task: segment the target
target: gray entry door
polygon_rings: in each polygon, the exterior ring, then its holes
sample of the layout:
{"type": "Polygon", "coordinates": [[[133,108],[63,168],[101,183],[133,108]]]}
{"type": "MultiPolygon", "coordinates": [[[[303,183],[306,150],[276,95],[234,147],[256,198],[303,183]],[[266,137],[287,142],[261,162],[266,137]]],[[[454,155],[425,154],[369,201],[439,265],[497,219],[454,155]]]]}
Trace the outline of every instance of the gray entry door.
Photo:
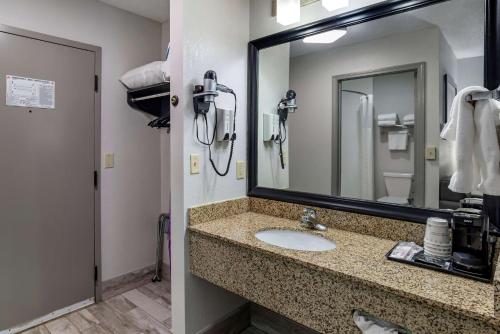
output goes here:
{"type": "Polygon", "coordinates": [[[94,52],[7,33],[0,31],[0,331],[26,322],[87,299],[94,297],[94,175],[94,88],[95,56],[94,52]],[[6,79],[8,75],[55,81],[55,109],[48,109],[6,106],[6,79]]]}

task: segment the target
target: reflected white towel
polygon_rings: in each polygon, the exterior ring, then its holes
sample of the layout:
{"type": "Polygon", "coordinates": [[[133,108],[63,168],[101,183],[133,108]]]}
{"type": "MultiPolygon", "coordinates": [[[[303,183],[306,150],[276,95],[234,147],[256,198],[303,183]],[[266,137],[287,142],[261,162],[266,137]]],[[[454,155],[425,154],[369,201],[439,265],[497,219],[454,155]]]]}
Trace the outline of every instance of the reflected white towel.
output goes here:
{"type": "Polygon", "coordinates": [[[388,133],[388,144],[389,150],[407,150],[408,138],[408,131],[406,130],[402,130],[400,131],[392,131],[388,133]]]}
{"type": "Polygon", "coordinates": [[[441,133],[441,137],[446,140],[455,141],[454,150],[454,155],[456,170],[451,177],[449,185],[449,189],[454,192],[463,193],[470,193],[477,188],[474,181],[474,147],[475,129],[473,112],[474,108],[472,104],[465,101],[466,96],[475,92],[486,91],[485,87],[471,86],[460,91],[455,97],[452,104],[450,121],[446,124],[441,133]]]}
{"type": "Polygon", "coordinates": [[[398,115],[395,113],[389,113],[387,114],[379,114],[377,118],[380,121],[388,120],[392,121],[392,120],[396,121],[398,119],[398,115]]]}
{"type": "Polygon", "coordinates": [[[476,160],[479,166],[481,177],[481,181],[478,188],[482,193],[489,195],[500,196],[500,149],[497,134],[496,126],[500,124],[499,114],[500,110],[500,103],[495,100],[476,101],[474,113],[474,122],[476,130],[476,135],[474,147],[474,152],[476,160]]]}
{"type": "Polygon", "coordinates": [[[393,113],[389,114],[379,114],[377,117],[377,125],[380,126],[393,126],[398,124],[399,122],[398,116],[396,113],[393,113]]]}
{"type": "Polygon", "coordinates": [[[413,114],[408,114],[403,117],[403,124],[406,125],[413,125],[415,122],[415,115],[413,114]]]}
{"type": "Polygon", "coordinates": [[[368,316],[363,315],[358,311],[353,312],[353,318],[355,323],[360,330],[364,334],[397,334],[398,330],[390,327],[383,324],[378,324],[375,319],[368,316]]]}
{"type": "Polygon", "coordinates": [[[377,124],[379,127],[394,127],[394,126],[398,124],[396,123],[398,122],[389,120],[386,120],[382,121],[378,121],[377,124]]]}

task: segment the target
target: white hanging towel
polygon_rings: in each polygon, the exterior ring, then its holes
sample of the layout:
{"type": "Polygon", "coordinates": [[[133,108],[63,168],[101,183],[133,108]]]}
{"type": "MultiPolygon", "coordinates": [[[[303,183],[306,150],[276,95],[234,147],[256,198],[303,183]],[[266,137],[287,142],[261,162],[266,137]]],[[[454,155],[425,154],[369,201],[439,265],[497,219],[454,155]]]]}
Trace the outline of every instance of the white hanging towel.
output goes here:
{"type": "Polygon", "coordinates": [[[373,110],[373,95],[369,95],[360,97],[360,130],[361,128],[360,137],[360,149],[359,151],[360,155],[359,159],[360,159],[361,185],[360,194],[361,199],[371,200],[375,200],[374,179],[374,139],[373,130],[374,119],[373,110]]]}
{"type": "Polygon", "coordinates": [[[474,147],[474,155],[479,167],[481,177],[481,181],[478,188],[482,193],[489,195],[500,196],[500,150],[498,137],[496,127],[500,125],[500,120],[499,116],[500,110],[500,103],[495,100],[486,100],[482,101],[477,101],[475,105],[474,116],[474,121],[476,132],[474,147]]]}
{"type": "Polygon", "coordinates": [[[392,131],[388,133],[388,144],[389,150],[395,150],[402,151],[407,150],[408,142],[408,130],[402,130],[398,131],[392,131]]]}
{"type": "Polygon", "coordinates": [[[476,131],[474,121],[474,105],[464,100],[468,95],[475,92],[487,91],[487,89],[477,86],[472,86],[463,89],[457,94],[452,103],[450,119],[441,132],[441,138],[455,142],[454,149],[454,157],[456,169],[451,177],[449,185],[449,189],[454,192],[461,193],[470,193],[478,187],[474,180],[475,158],[474,150],[476,138],[476,131]]]}

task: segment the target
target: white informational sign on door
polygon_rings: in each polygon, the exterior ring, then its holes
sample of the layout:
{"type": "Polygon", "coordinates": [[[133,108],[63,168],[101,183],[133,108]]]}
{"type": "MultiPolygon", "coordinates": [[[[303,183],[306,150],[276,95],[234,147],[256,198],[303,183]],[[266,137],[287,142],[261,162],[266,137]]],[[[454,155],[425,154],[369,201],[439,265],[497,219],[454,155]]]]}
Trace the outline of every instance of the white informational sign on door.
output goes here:
{"type": "Polygon", "coordinates": [[[46,80],[23,77],[11,75],[6,75],[6,105],[8,106],[29,107],[47,109],[55,109],[55,82],[46,80]]]}

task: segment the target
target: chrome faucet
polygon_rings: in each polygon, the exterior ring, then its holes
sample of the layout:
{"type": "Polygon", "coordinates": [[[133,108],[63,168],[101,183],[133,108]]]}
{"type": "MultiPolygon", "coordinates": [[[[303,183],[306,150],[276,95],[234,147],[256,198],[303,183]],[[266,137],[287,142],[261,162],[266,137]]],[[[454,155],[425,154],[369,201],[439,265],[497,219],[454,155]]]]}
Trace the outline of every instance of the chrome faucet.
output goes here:
{"type": "Polygon", "coordinates": [[[327,229],[325,225],[316,222],[317,215],[315,210],[311,208],[305,208],[303,212],[305,214],[301,217],[300,222],[300,226],[306,228],[321,231],[326,231],[327,229]]]}

